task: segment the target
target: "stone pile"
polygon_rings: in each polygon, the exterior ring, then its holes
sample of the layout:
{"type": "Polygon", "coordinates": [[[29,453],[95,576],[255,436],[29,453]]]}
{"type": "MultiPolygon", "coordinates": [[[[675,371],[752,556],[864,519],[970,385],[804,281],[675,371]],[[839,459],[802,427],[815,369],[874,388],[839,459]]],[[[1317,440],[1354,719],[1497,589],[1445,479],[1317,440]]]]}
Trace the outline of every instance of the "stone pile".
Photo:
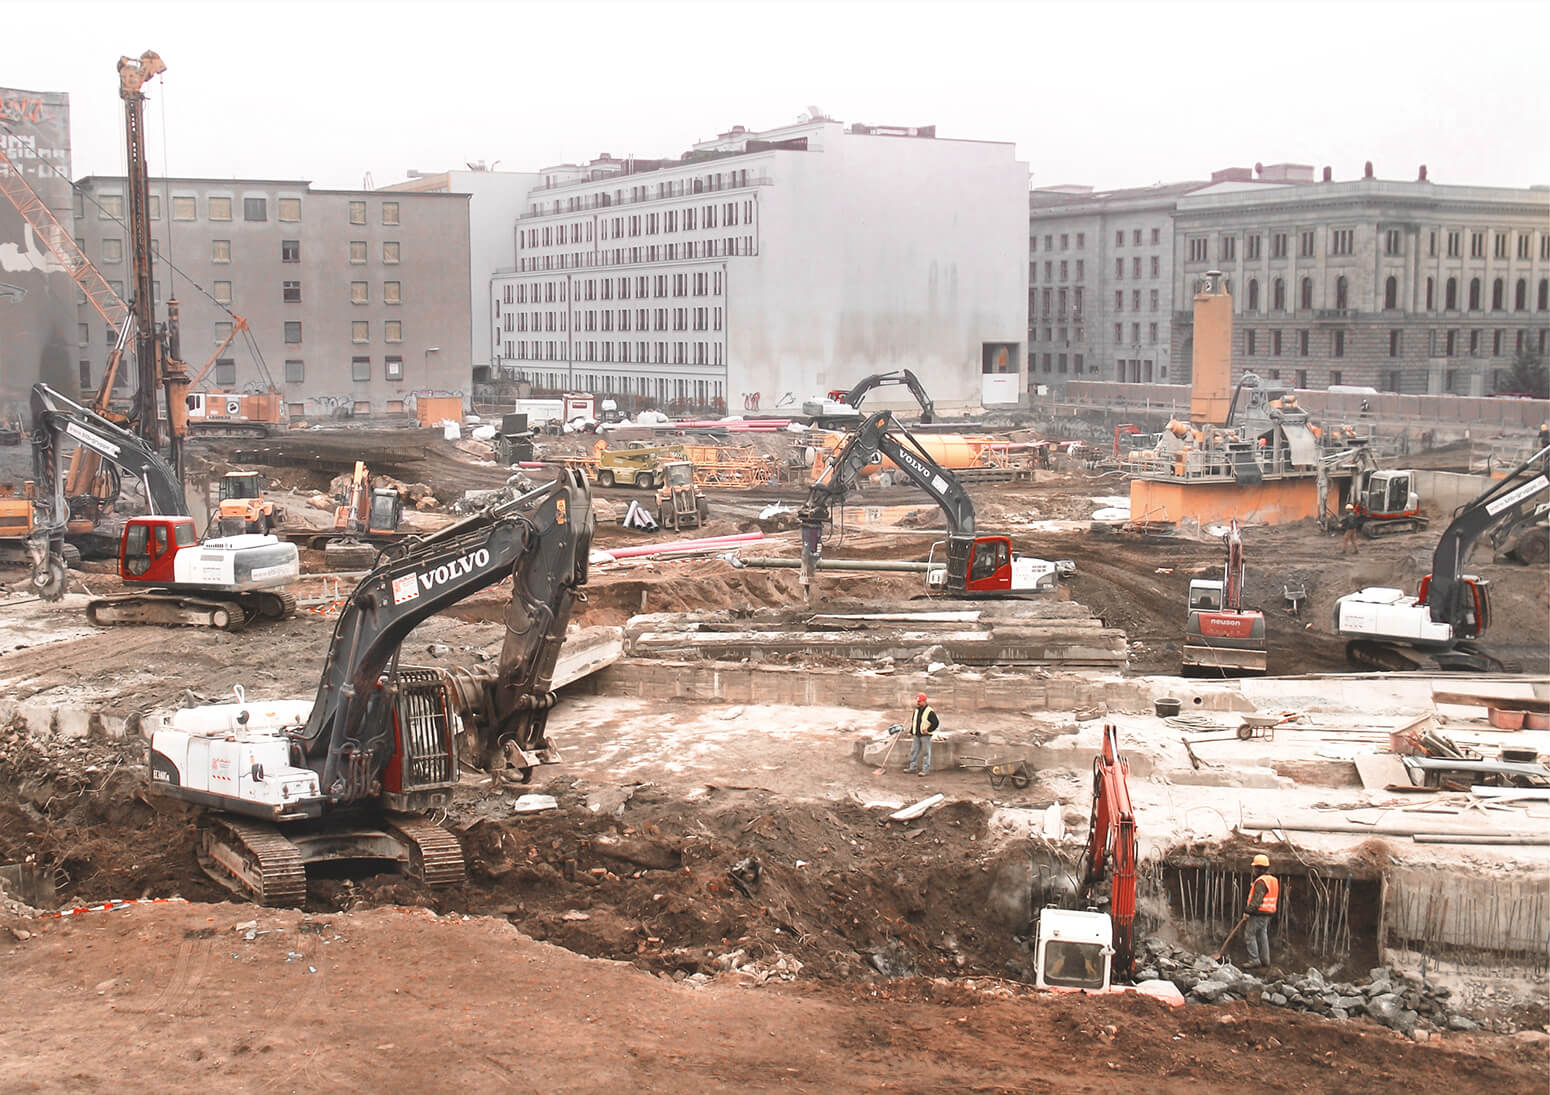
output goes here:
{"type": "Polygon", "coordinates": [[[1450,1006],[1451,990],[1386,967],[1371,968],[1366,982],[1329,981],[1319,969],[1310,967],[1304,974],[1273,974],[1265,978],[1154,938],[1143,942],[1137,957],[1136,980],[1161,979],[1172,981],[1191,1002],[1218,1004],[1244,999],[1341,1020],[1365,1016],[1406,1036],[1425,1042],[1432,1030],[1474,1031],[1478,1023],[1450,1006]]]}

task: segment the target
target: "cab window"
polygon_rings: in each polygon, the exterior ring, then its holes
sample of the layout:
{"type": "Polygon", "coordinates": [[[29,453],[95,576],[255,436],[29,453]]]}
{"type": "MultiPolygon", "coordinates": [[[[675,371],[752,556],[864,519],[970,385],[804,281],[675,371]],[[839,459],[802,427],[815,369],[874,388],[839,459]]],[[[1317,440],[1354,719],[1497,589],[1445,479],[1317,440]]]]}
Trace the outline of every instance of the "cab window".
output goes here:
{"type": "Polygon", "coordinates": [[[148,528],[144,525],[133,525],[127,528],[123,551],[123,564],[126,571],[134,575],[144,574],[149,568],[151,561],[149,550],[148,528]]]}
{"type": "Polygon", "coordinates": [[[196,542],[194,529],[192,524],[187,522],[180,522],[174,526],[174,535],[175,543],[180,547],[186,547],[193,546],[196,542]]]}

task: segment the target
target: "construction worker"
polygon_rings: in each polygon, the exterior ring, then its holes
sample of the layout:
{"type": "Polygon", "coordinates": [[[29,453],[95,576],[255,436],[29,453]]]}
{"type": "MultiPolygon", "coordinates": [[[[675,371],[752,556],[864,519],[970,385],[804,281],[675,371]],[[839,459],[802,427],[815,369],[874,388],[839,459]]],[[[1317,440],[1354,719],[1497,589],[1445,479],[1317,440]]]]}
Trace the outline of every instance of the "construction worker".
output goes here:
{"type": "Polygon", "coordinates": [[[1358,533],[1361,527],[1362,521],[1359,515],[1355,513],[1354,505],[1347,503],[1340,524],[1343,535],[1341,550],[1342,555],[1346,554],[1346,549],[1349,545],[1352,555],[1359,555],[1358,540],[1358,533]]]}
{"type": "Polygon", "coordinates": [[[1246,968],[1268,967],[1270,963],[1269,928],[1271,918],[1277,910],[1279,891],[1279,881],[1269,872],[1270,862],[1268,856],[1262,853],[1254,856],[1252,863],[1257,872],[1251,890],[1245,912],[1248,919],[1246,942],[1249,958],[1246,968]]]}
{"type": "Polygon", "coordinates": [[[906,772],[913,772],[922,778],[929,774],[931,767],[931,751],[932,735],[939,726],[938,716],[928,704],[926,694],[921,693],[916,696],[915,708],[911,715],[910,732],[912,736],[911,750],[906,772]]]}
{"type": "Polygon", "coordinates": [[[1542,423],[1537,436],[1537,448],[1541,450],[1550,445],[1550,423],[1542,423]]]}

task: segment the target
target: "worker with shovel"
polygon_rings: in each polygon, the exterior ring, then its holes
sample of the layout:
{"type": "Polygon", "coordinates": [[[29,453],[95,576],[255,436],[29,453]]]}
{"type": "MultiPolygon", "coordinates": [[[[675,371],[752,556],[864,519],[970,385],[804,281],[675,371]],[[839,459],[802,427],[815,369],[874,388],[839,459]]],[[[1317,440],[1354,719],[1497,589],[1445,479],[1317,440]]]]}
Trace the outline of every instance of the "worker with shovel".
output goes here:
{"type": "Polygon", "coordinates": [[[916,705],[911,717],[910,731],[912,739],[911,750],[906,773],[917,772],[920,777],[928,776],[931,768],[931,751],[932,735],[939,725],[938,716],[928,704],[926,695],[921,693],[916,696],[916,705]]]}
{"type": "Polygon", "coordinates": [[[1246,968],[1266,968],[1270,963],[1269,927],[1271,918],[1277,910],[1279,887],[1278,879],[1269,872],[1270,862],[1268,856],[1262,853],[1254,856],[1252,863],[1258,872],[1252,885],[1245,912],[1248,923],[1246,942],[1249,958],[1246,968]]]}

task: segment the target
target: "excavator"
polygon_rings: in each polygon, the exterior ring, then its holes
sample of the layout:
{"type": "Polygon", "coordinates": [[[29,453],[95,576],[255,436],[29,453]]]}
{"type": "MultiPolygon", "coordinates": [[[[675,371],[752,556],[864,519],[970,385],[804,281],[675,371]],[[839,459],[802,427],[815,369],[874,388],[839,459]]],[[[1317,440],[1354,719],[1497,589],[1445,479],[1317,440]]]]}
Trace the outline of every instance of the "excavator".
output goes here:
{"type": "Polygon", "coordinates": [[[1232,519],[1223,538],[1226,554],[1222,580],[1196,579],[1191,581],[1188,589],[1189,609],[1181,658],[1181,676],[1196,676],[1204,674],[1237,673],[1264,674],[1267,670],[1266,628],[1263,613],[1256,609],[1243,609],[1244,563],[1242,538],[1236,519],[1232,519]]]}
{"type": "Polygon", "coordinates": [[[868,393],[879,387],[901,385],[906,386],[921,408],[920,424],[931,424],[934,419],[934,404],[913,372],[905,369],[867,376],[847,391],[836,390],[828,392],[824,400],[808,400],[803,403],[803,414],[812,417],[814,425],[820,428],[844,428],[855,425],[862,417],[861,404],[868,393]]]}
{"type": "Polygon", "coordinates": [[[594,520],[585,478],[577,469],[563,469],[559,479],[391,550],[357,586],[339,614],[314,700],[256,703],[239,693],[234,703],[195,707],[147,718],[152,789],[208,809],[201,828],[198,861],[212,879],[264,905],[299,904],[304,897],[307,865],[340,860],[386,860],[433,887],[454,884],[463,879],[463,860],[457,838],[422,815],[450,803],[460,770],[460,728],[471,738],[477,764],[498,779],[530,780],[533,767],[560,759],[545,733],[554,671],[574,601],[583,595],[594,520]],[[457,672],[400,666],[401,646],[415,626],[457,602],[508,577],[513,581],[498,666],[457,672]]]}
{"type": "Polygon", "coordinates": [[[91,598],[85,612],[94,624],[137,623],[208,626],[236,632],[256,618],[280,618],[295,613],[295,599],[282,588],[300,576],[297,547],[267,535],[241,535],[199,542],[179,477],[151,443],[42,384],[36,384],[31,395],[35,491],[33,531],[27,543],[32,565],[31,588],[45,601],[62,597],[67,577],[64,537],[69,515],[59,468],[59,452],[65,437],[93,450],[104,462],[141,479],[150,514],[129,519],[120,534],[119,576],[134,592],[91,598]]]}
{"type": "Polygon", "coordinates": [[[1180,1007],[1184,998],[1170,981],[1145,981],[1130,987],[1134,975],[1138,848],[1135,816],[1128,789],[1129,763],[1120,752],[1116,726],[1108,724],[1103,727],[1103,745],[1093,764],[1093,796],[1086,849],[1082,856],[1076,890],[1067,903],[1084,905],[1083,909],[1052,906],[1039,909],[1036,919],[1036,987],[1043,989],[1100,993],[1135,991],[1180,1007]],[[1092,907],[1101,901],[1103,884],[1108,883],[1108,913],[1092,907]]]}
{"type": "Polygon", "coordinates": [[[1536,511],[1542,495],[1550,488],[1550,447],[1545,447],[1475,498],[1457,509],[1433,552],[1431,572],[1420,581],[1415,597],[1398,588],[1370,587],[1340,597],[1335,604],[1335,632],[1348,637],[1346,653],[1351,662],[1386,670],[1409,671],[1422,666],[1408,651],[1426,651],[1442,669],[1500,672],[1507,667],[1473,642],[1488,629],[1491,619],[1489,581],[1461,570],[1476,541],[1499,526],[1520,524],[1536,511]]]}
{"type": "Polygon", "coordinates": [[[865,470],[885,456],[936,502],[946,518],[949,538],[934,545],[926,576],[929,589],[964,596],[994,596],[1051,591],[1056,585],[1056,565],[1048,561],[1015,555],[1010,536],[976,534],[974,507],[966,490],[952,473],[938,465],[889,410],[871,413],[829,456],[824,471],[812,485],[806,502],[797,513],[802,529],[803,564],[800,577],[807,600],[821,562],[823,525],[831,520],[831,505],[843,502],[865,470]],[[937,548],[945,548],[944,562],[935,565],[937,548]]]}

